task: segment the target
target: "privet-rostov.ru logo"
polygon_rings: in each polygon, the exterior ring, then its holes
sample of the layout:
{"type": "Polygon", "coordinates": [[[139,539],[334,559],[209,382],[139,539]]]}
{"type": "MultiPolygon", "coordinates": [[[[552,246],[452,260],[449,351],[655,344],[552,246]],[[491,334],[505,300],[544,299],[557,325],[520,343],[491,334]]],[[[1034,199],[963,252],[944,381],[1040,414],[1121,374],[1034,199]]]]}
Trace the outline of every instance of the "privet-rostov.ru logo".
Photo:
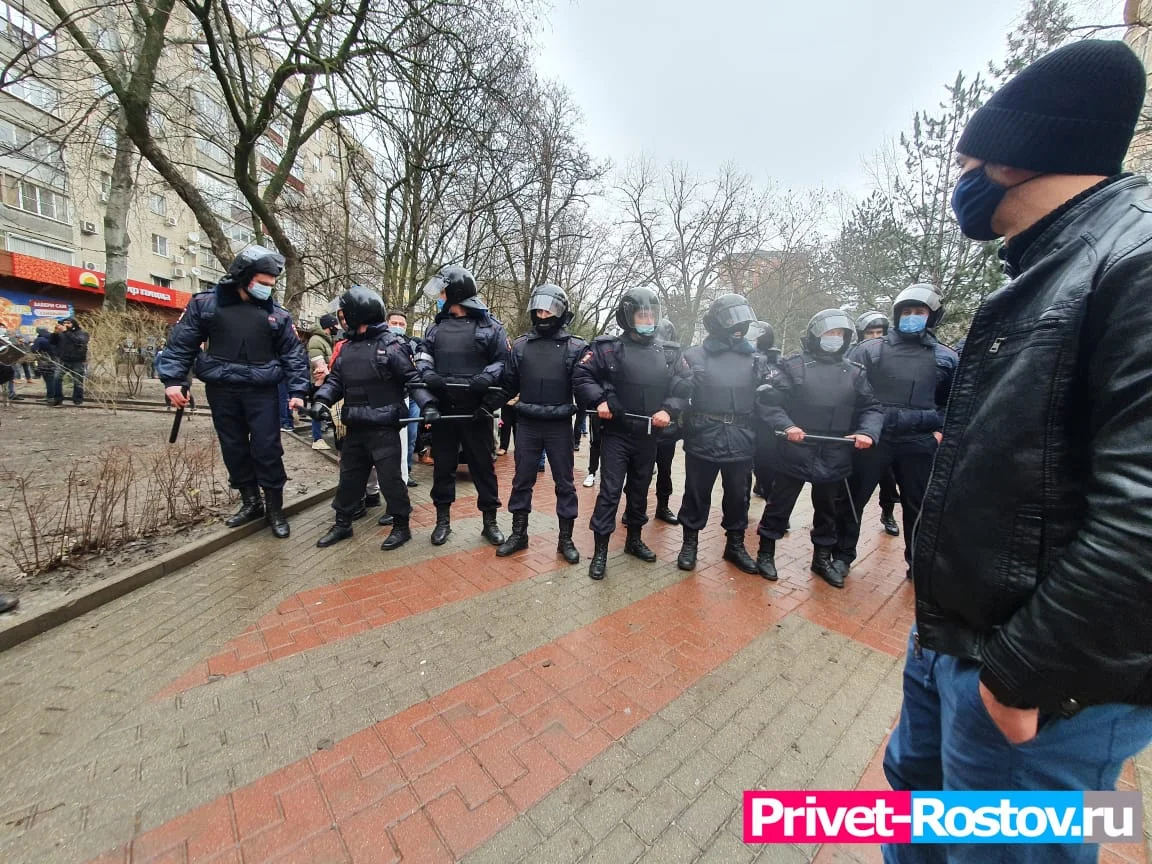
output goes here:
{"type": "Polygon", "coordinates": [[[744,792],[744,841],[750,843],[1067,843],[1138,841],[1143,836],[1140,792],[889,792],[849,791],[744,792]]]}

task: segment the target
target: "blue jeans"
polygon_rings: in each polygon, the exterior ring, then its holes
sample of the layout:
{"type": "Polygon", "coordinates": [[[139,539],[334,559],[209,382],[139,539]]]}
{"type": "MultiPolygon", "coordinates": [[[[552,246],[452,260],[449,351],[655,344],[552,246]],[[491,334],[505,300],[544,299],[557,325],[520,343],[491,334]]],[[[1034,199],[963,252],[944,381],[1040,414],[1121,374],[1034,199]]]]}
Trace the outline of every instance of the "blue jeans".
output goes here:
{"type": "MultiPolygon", "coordinates": [[[[978,692],[980,665],[918,647],[914,629],[909,641],[904,677],[904,697],[898,726],[892,735],[884,759],[884,771],[893,789],[919,791],[1032,790],[1113,791],[1125,761],[1141,751],[1152,739],[1152,708],[1115,704],[1086,707],[1071,718],[1041,714],[1039,735],[1021,745],[1010,744],[990,718],[978,692]]],[[[885,864],[961,864],[1095,862],[1099,853],[1095,843],[1060,845],[892,845],[883,847],[885,864]]]]}
{"type": "Polygon", "coordinates": [[[321,440],[323,427],[321,422],[317,420],[311,420],[311,437],[313,442],[321,440]]]}
{"type": "MultiPolygon", "coordinates": [[[[416,442],[419,432],[419,423],[409,423],[407,427],[407,463],[408,469],[410,472],[413,466],[416,442]]],[[[408,415],[409,418],[416,418],[421,416],[421,411],[419,406],[414,399],[409,398],[408,415]]]]}

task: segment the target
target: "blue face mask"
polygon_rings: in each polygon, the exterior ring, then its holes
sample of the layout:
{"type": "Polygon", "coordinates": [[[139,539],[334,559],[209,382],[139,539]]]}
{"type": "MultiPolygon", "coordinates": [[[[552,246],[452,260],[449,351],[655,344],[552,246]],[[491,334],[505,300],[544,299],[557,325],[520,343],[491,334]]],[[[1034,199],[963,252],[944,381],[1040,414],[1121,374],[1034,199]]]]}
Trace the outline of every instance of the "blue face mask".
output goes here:
{"type": "Polygon", "coordinates": [[[248,286],[247,291],[254,299],[264,302],[271,297],[272,290],[272,286],[264,285],[260,283],[254,282],[248,286]]]}
{"type": "Polygon", "coordinates": [[[925,330],[927,323],[928,315],[910,315],[900,318],[898,325],[898,330],[902,333],[914,334],[919,333],[925,330]]]}
{"type": "Polygon", "coordinates": [[[393,326],[389,328],[390,332],[399,336],[403,336],[406,332],[406,328],[401,326],[393,326]]]}
{"type": "Polygon", "coordinates": [[[951,205],[963,234],[971,239],[979,241],[990,241],[1002,236],[992,226],[991,221],[994,213],[1011,187],[1004,186],[987,177],[983,166],[969,171],[960,177],[955,186],[951,198],[951,205]]]}
{"type": "Polygon", "coordinates": [[[436,309],[439,314],[444,308],[445,304],[445,300],[442,298],[438,298],[436,301],[436,309]]]}
{"type": "Polygon", "coordinates": [[[645,325],[636,325],[636,332],[642,336],[647,336],[654,335],[656,328],[656,324],[649,324],[645,325]]]}
{"type": "Polygon", "coordinates": [[[820,338],[820,346],[821,350],[827,353],[835,353],[839,351],[843,345],[844,341],[844,337],[840,335],[822,335],[820,338]]]}

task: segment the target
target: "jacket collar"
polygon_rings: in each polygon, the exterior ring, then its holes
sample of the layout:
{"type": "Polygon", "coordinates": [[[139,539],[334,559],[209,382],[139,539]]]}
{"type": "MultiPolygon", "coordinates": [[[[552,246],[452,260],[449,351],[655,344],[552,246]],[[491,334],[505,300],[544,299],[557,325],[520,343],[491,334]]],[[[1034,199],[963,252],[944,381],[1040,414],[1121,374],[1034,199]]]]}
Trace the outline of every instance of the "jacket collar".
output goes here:
{"type": "Polygon", "coordinates": [[[1124,195],[1131,196],[1143,192],[1147,195],[1148,181],[1144,176],[1121,175],[1105,181],[1077,196],[1048,216],[1057,216],[1053,221],[1048,222],[1048,217],[1040,221],[1046,225],[1024,251],[1014,268],[1006,258],[1006,272],[1013,279],[1035,264],[1042,258],[1057,250],[1084,232],[1085,222],[1094,218],[1098,210],[1124,195]]]}
{"type": "Polygon", "coordinates": [[[566,340],[570,338],[572,334],[568,331],[566,327],[562,327],[556,332],[547,336],[537,333],[534,328],[525,333],[526,339],[530,341],[538,339],[548,339],[558,341],[566,340]]]}

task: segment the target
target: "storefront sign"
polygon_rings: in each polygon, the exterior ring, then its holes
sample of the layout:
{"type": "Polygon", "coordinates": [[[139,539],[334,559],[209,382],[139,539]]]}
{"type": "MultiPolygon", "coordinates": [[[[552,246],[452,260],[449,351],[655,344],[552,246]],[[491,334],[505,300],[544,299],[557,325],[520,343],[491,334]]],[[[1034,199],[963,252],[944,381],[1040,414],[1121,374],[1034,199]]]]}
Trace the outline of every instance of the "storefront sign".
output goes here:
{"type": "Polygon", "coordinates": [[[59,319],[72,316],[74,312],[73,306],[57,299],[3,290],[0,294],[0,326],[10,334],[19,334],[31,340],[36,337],[36,329],[43,326],[52,329],[59,319]]]}

